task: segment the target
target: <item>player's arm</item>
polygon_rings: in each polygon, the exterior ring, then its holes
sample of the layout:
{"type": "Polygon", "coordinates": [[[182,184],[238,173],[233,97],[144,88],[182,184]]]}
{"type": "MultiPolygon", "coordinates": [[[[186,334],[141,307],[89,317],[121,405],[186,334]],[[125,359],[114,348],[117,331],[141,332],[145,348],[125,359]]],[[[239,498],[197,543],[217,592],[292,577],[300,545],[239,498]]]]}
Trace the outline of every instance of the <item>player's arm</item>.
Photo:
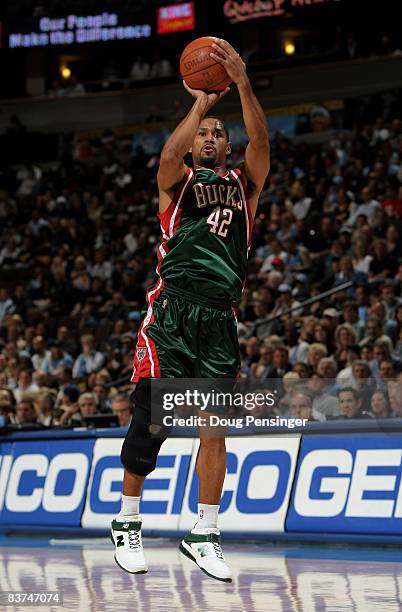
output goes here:
{"type": "Polygon", "coordinates": [[[245,156],[244,170],[248,184],[247,189],[251,211],[254,216],[256,210],[259,196],[269,171],[269,145],[267,121],[263,110],[253,91],[247,75],[245,65],[238,53],[226,40],[216,39],[214,47],[220,55],[210,54],[213,58],[224,66],[229,76],[238,87],[242,108],[244,124],[249,138],[249,143],[246,149],[245,156]]]}
{"type": "Polygon", "coordinates": [[[193,106],[189,112],[176,128],[166,142],[162,150],[160,160],[160,164],[157,177],[159,192],[159,209],[161,213],[168,207],[171,200],[174,195],[175,189],[185,175],[186,169],[184,162],[184,157],[189,151],[192,145],[201,121],[210,109],[228,90],[228,88],[219,94],[207,94],[203,91],[191,89],[183,82],[186,89],[195,99],[193,106]]]}

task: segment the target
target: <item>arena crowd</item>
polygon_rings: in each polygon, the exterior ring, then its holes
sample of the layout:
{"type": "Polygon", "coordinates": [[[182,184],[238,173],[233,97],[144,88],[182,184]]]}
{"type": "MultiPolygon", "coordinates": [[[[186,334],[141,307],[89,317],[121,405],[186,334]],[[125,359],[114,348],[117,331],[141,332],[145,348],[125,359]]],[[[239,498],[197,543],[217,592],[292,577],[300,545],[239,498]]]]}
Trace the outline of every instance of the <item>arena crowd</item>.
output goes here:
{"type": "MultiPolygon", "coordinates": [[[[321,421],[330,419],[402,417],[402,123],[395,106],[369,119],[361,113],[350,130],[333,131],[325,137],[293,141],[276,132],[271,141],[271,174],[262,194],[255,224],[246,288],[236,309],[242,357],[241,379],[257,388],[272,383],[281,398],[271,413],[321,421]],[[342,289],[303,306],[303,302],[341,285],[342,289]]],[[[115,415],[115,422],[127,427],[131,416],[128,398],[134,348],[147,288],[153,282],[160,228],[156,217],[157,203],[156,173],[159,158],[132,149],[131,140],[106,131],[98,141],[85,141],[62,147],[58,164],[3,167],[0,172],[0,413],[12,427],[85,426],[95,422],[96,415],[115,415]]],[[[234,151],[232,165],[241,158],[241,151],[234,151]]]]}

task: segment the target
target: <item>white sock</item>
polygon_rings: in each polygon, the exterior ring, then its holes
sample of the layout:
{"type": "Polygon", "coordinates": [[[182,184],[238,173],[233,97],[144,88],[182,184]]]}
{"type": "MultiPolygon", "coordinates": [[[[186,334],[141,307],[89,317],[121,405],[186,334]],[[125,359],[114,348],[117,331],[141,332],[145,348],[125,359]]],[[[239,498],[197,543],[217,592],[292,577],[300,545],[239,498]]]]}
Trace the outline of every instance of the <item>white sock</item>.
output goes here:
{"type": "Polygon", "coordinates": [[[217,528],[218,517],[219,509],[220,505],[211,505],[199,503],[198,506],[198,518],[193,530],[207,529],[212,528],[217,528]]]}
{"type": "Polygon", "coordinates": [[[139,510],[140,496],[127,496],[122,493],[121,500],[121,509],[117,518],[139,516],[139,510]]]}

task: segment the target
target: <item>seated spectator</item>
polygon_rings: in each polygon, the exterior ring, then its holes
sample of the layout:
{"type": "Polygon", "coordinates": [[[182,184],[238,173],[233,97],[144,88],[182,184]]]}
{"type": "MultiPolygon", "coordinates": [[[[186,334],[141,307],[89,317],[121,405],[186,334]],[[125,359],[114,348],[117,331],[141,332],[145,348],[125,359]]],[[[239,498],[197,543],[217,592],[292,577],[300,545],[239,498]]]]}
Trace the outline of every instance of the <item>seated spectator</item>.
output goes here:
{"type": "MultiPolygon", "coordinates": [[[[354,362],[361,358],[361,351],[359,345],[351,345],[347,347],[346,354],[346,360],[345,367],[337,374],[336,381],[337,386],[353,386],[353,382],[352,367],[354,362]]],[[[370,360],[366,358],[367,361],[370,360]]]]}
{"type": "Polygon", "coordinates": [[[339,416],[340,412],[337,398],[332,395],[328,394],[327,390],[333,388],[330,382],[321,375],[317,373],[313,373],[311,377],[308,379],[307,388],[311,391],[313,399],[313,415],[316,420],[324,420],[327,418],[339,416]]]}
{"type": "Polygon", "coordinates": [[[34,352],[31,358],[33,367],[36,370],[43,370],[43,366],[46,357],[48,353],[45,348],[45,339],[41,336],[36,336],[33,340],[32,348],[34,352]]]}
{"type": "Polygon", "coordinates": [[[170,61],[166,58],[162,58],[159,53],[155,53],[153,62],[151,68],[150,74],[151,78],[162,78],[170,76],[172,73],[172,67],[170,61]]]}
{"type": "Polygon", "coordinates": [[[383,333],[381,320],[377,316],[370,316],[366,324],[366,335],[359,345],[363,348],[365,344],[370,343],[374,345],[374,347],[378,343],[386,344],[388,348],[388,352],[392,350],[392,342],[390,338],[383,333]]]}
{"type": "Polygon", "coordinates": [[[60,344],[61,347],[64,352],[70,355],[76,354],[78,350],[78,346],[73,336],[72,330],[65,325],[62,325],[57,328],[56,339],[60,344]]]}
{"type": "Polygon", "coordinates": [[[38,393],[35,399],[35,403],[34,404],[37,422],[46,427],[50,427],[55,424],[54,420],[55,394],[51,393],[50,390],[45,390],[38,393]]]}
{"type": "Polygon", "coordinates": [[[339,389],[337,395],[342,418],[349,419],[363,419],[372,418],[372,413],[362,410],[362,403],[357,390],[351,387],[345,387],[347,388],[339,389]]]}
{"type": "Polygon", "coordinates": [[[33,401],[26,399],[24,399],[17,403],[15,415],[15,425],[22,427],[30,427],[34,426],[38,424],[33,401]]]}
{"type": "Polygon", "coordinates": [[[95,277],[106,281],[111,279],[113,271],[113,267],[110,261],[106,261],[104,252],[101,248],[95,251],[94,259],[94,265],[91,266],[89,271],[92,278],[95,277]]]}
{"type": "Polygon", "coordinates": [[[336,350],[334,356],[340,367],[344,367],[347,360],[348,346],[356,344],[357,340],[357,335],[353,327],[347,323],[345,323],[338,326],[335,331],[335,338],[336,350]]]}
{"type": "Polygon", "coordinates": [[[87,334],[81,337],[81,345],[82,351],[75,361],[73,367],[73,377],[78,378],[87,376],[93,372],[96,372],[101,369],[105,359],[103,354],[95,349],[94,340],[93,335],[87,334]]]}
{"type": "Polygon", "coordinates": [[[391,410],[391,416],[395,418],[402,418],[402,382],[400,379],[395,381],[388,381],[387,388],[388,394],[391,410]]]}
{"type": "Polygon", "coordinates": [[[357,302],[351,301],[345,301],[342,306],[342,315],[345,323],[351,326],[357,336],[357,341],[360,342],[363,338],[365,330],[365,323],[359,317],[359,313],[358,306],[357,302]]]}
{"type": "Polygon", "coordinates": [[[284,345],[276,347],[273,353],[273,357],[272,364],[267,374],[267,378],[283,378],[284,375],[291,370],[291,366],[288,360],[288,350],[284,345]]]}
{"type": "Polygon", "coordinates": [[[288,414],[289,410],[290,402],[292,398],[295,391],[300,384],[300,378],[298,374],[293,371],[288,371],[283,377],[283,391],[284,395],[280,399],[277,412],[281,414],[288,414]]]}
{"type": "Polygon", "coordinates": [[[92,393],[85,392],[79,396],[78,403],[72,403],[68,405],[62,406],[63,414],[60,420],[60,424],[78,427],[84,425],[85,421],[85,417],[89,417],[98,413],[96,396],[92,393]]]}
{"type": "Polygon", "coordinates": [[[143,56],[138,55],[135,60],[131,68],[130,73],[130,77],[133,81],[142,80],[149,78],[150,74],[150,65],[141,57],[143,56]]]}
{"type": "Polygon", "coordinates": [[[372,374],[374,379],[379,380],[380,378],[380,365],[381,361],[391,360],[391,353],[389,343],[380,339],[376,340],[373,346],[372,359],[370,362],[370,366],[372,374]]]}
{"type": "Polygon", "coordinates": [[[310,368],[306,363],[302,362],[296,362],[293,366],[291,371],[297,373],[300,379],[308,379],[311,373],[310,368]]]}
{"type": "Polygon", "coordinates": [[[373,199],[372,194],[369,188],[366,187],[361,190],[361,203],[353,208],[353,212],[352,213],[347,221],[347,225],[354,226],[359,216],[364,215],[369,223],[371,223],[373,219],[375,212],[380,206],[378,200],[373,199]]]}
{"type": "Polygon", "coordinates": [[[353,256],[352,261],[355,272],[361,272],[368,275],[371,262],[373,258],[368,252],[366,241],[362,239],[355,239],[353,247],[353,256]]]}
{"type": "Polygon", "coordinates": [[[63,351],[61,344],[58,340],[53,340],[50,344],[49,352],[46,356],[42,366],[44,372],[49,375],[55,375],[57,369],[64,367],[72,367],[73,363],[73,359],[70,355],[63,351]]]}
{"type": "Polygon", "coordinates": [[[373,251],[374,253],[373,258],[370,264],[369,273],[369,280],[383,280],[387,278],[392,278],[396,273],[398,265],[396,259],[389,255],[386,241],[383,239],[376,239],[373,245],[373,251]]]}
{"type": "Polygon", "coordinates": [[[303,341],[299,336],[299,332],[296,324],[292,321],[287,321],[285,325],[284,332],[284,340],[286,344],[289,348],[289,363],[292,365],[299,361],[306,362],[308,353],[309,346],[307,342],[303,341]]]}
{"type": "Polygon", "coordinates": [[[17,386],[13,391],[15,397],[17,402],[21,402],[23,399],[27,399],[28,396],[33,396],[39,391],[39,387],[33,382],[32,377],[32,370],[21,370],[18,377],[18,382],[17,386]]]}
{"type": "Polygon", "coordinates": [[[372,373],[369,364],[362,360],[355,360],[352,365],[352,383],[350,386],[358,392],[361,400],[362,410],[369,411],[370,400],[374,387],[374,382],[372,378],[372,373]]]}
{"type": "MultiPolygon", "coordinates": [[[[307,419],[308,421],[312,421],[316,420],[313,416],[313,403],[311,394],[308,389],[300,388],[302,389],[295,390],[290,401],[289,410],[289,416],[303,419],[307,419]]],[[[326,420],[323,418],[319,420],[326,420]]]]}
{"type": "Polygon", "coordinates": [[[258,363],[260,356],[260,344],[257,338],[254,336],[245,340],[241,348],[243,357],[240,372],[241,377],[245,378],[251,376],[251,369],[254,364],[258,363]]]}
{"type": "Polygon", "coordinates": [[[321,359],[327,356],[328,352],[326,346],[320,343],[314,343],[309,346],[308,353],[307,362],[310,367],[315,371],[321,359]]]}
{"type": "Polygon", "coordinates": [[[391,409],[388,396],[387,391],[383,390],[376,390],[372,395],[370,405],[372,414],[376,418],[388,418],[391,414],[391,409]]]}
{"type": "Polygon", "coordinates": [[[337,387],[336,381],[336,377],[338,372],[338,367],[336,362],[334,358],[328,357],[323,357],[319,362],[316,369],[317,374],[323,378],[326,383],[325,392],[331,395],[336,395],[337,387]]]}
{"type": "Polygon", "coordinates": [[[126,395],[122,394],[117,394],[113,399],[111,403],[111,409],[113,414],[118,417],[120,427],[128,427],[131,421],[132,411],[130,402],[126,395]]]}
{"type": "Polygon", "coordinates": [[[98,411],[102,413],[110,413],[111,409],[111,401],[109,398],[110,393],[109,390],[105,384],[95,382],[92,391],[97,399],[97,403],[98,411]]]}
{"type": "Polygon", "coordinates": [[[265,380],[267,377],[271,367],[272,367],[273,350],[263,344],[258,348],[259,360],[255,361],[253,343],[249,351],[253,351],[253,360],[250,364],[250,372],[252,381],[259,380],[265,380]]]}
{"type": "Polygon", "coordinates": [[[4,318],[8,314],[12,314],[15,310],[15,306],[13,301],[10,297],[7,289],[3,287],[4,288],[0,288],[0,326],[4,318]]]}

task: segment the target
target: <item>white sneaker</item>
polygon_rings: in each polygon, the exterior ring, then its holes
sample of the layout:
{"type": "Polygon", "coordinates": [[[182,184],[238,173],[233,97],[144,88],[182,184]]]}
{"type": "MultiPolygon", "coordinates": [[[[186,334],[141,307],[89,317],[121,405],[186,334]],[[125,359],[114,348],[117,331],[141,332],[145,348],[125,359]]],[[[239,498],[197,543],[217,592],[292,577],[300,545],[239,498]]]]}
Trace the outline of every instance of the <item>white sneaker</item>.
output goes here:
{"type": "Polygon", "coordinates": [[[206,529],[202,530],[195,530],[186,535],[180,544],[180,551],[199,566],[202,571],[211,577],[221,581],[228,582],[232,582],[232,574],[230,569],[226,563],[222,551],[221,546],[220,533],[218,529],[206,529]]]}
{"type": "Polygon", "coordinates": [[[120,568],[130,573],[136,574],[145,573],[149,570],[144,557],[141,533],[141,527],[142,523],[140,515],[137,520],[129,520],[125,522],[114,519],[111,524],[111,539],[115,547],[115,561],[120,568]]]}

